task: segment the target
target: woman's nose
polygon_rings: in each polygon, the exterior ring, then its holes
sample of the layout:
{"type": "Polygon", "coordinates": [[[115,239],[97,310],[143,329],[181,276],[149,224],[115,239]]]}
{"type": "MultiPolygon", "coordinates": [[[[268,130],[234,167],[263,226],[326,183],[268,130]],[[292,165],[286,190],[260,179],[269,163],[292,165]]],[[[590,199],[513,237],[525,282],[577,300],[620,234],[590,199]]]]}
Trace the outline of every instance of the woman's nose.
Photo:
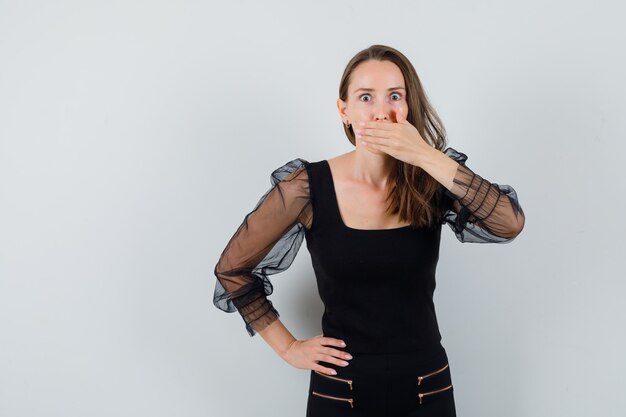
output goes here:
{"type": "Polygon", "coordinates": [[[377,113],[375,117],[376,120],[379,121],[389,120],[389,117],[387,113],[377,113]]]}

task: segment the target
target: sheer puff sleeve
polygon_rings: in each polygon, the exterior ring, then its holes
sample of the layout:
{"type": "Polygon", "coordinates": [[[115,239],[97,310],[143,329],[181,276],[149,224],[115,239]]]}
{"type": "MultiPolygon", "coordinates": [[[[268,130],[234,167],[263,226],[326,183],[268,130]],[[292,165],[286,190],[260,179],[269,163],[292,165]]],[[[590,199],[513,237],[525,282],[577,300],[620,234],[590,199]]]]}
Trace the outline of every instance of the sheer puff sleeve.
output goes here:
{"type": "Polygon", "coordinates": [[[444,207],[443,222],[448,224],[454,232],[458,240],[462,242],[489,243],[509,243],[524,229],[525,217],[516,192],[512,186],[492,183],[475,173],[465,164],[468,156],[451,148],[447,148],[442,152],[460,164],[453,180],[453,186],[450,191],[441,186],[444,194],[444,207]]]}
{"type": "Polygon", "coordinates": [[[292,263],[303,241],[305,228],[310,226],[311,211],[308,176],[305,165],[307,161],[297,158],[274,170],[271,175],[271,187],[260,199],[253,210],[249,212],[224,249],[214,270],[217,279],[214,292],[213,302],[216,307],[226,312],[231,313],[237,310],[241,315],[249,335],[253,336],[278,318],[279,314],[267,298],[274,290],[267,276],[286,270],[292,263]]]}

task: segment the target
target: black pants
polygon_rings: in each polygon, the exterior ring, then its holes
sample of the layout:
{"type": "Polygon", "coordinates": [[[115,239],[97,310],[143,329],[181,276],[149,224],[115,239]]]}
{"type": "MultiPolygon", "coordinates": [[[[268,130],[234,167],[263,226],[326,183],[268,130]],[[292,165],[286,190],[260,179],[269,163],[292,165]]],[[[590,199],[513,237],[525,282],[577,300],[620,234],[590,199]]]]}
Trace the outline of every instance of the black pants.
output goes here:
{"type": "Polygon", "coordinates": [[[351,353],[353,357],[345,367],[320,361],[323,366],[337,370],[337,375],[321,374],[311,370],[306,417],[342,417],[346,416],[363,417],[456,417],[454,397],[449,363],[445,349],[440,345],[427,353],[397,353],[367,354],[351,353]]]}

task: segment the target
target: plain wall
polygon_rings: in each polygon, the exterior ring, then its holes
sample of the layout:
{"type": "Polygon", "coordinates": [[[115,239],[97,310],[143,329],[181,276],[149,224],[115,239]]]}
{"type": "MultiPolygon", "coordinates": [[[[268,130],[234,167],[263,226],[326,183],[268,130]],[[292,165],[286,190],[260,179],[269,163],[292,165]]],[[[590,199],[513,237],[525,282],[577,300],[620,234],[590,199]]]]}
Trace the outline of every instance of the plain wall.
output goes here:
{"type": "MultiPolygon", "coordinates": [[[[316,162],[351,150],[335,105],[340,77],[351,56],[375,42],[398,48],[411,60],[448,133],[448,145],[468,155],[467,165],[491,181],[514,186],[526,215],[525,231],[511,244],[461,244],[444,225],[434,300],[445,347],[449,355],[458,416],[622,416],[625,408],[626,364],[624,249],[624,169],[626,121],[623,3],[615,1],[548,1],[263,2],[127,1],[0,1],[0,416],[292,416],[305,415],[309,372],[284,363],[258,335],[250,339],[239,314],[225,314],[212,305],[215,264],[227,241],[270,184],[272,170],[297,157],[316,162]]],[[[301,340],[321,333],[322,310],[305,242],[290,270],[271,278],[276,292],[270,297],[288,328],[301,340]]]]}

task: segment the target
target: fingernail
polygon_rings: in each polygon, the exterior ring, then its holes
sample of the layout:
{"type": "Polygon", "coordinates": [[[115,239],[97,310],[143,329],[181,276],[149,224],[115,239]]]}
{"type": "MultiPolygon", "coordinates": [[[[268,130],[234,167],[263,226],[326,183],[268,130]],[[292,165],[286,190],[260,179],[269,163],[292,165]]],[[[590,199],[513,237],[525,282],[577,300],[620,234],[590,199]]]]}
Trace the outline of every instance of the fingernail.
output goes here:
{"type": "Polygon", "coordinates": [[[352,359],[352,356],[350,354],[346,354],[345,357],[348,359],[352,359]]]}
{"type": "Polygon", "coordinates": [[[343,341],[342,341],[339,343],[343,346],[346,346],[346,343],[343,341]]]}
{"type": "Polygon", "coordinates": [[[331,374],[336,375],[337,373],[334,369],[333,371],[332,369],[331,374]]]}

